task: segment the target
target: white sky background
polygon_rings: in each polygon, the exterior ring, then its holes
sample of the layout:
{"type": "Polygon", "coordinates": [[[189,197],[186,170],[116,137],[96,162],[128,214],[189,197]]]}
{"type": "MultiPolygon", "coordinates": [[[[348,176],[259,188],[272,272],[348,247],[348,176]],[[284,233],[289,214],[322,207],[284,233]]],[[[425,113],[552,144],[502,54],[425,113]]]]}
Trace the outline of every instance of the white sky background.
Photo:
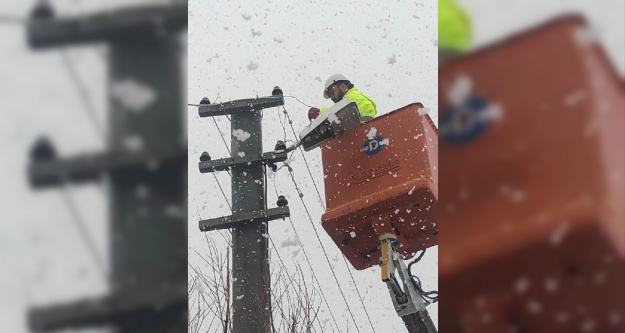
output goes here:
{"type": "MultiPolygon", "coordinates": [[[[28,151],[38,135],[45,134],[51,138],[61,156],[104,150],[104,140],[98,133],[62,60],[60,48],[34,52],[27,47],[25,26],[0,23],[0,332],[23,333],[28,332],[25,321],[27,308],[33,305],[56,304],[61,302],[82,299],[88,296],[105,294],[108,289],[104,278],[87,249],[58,188],[36,191],[31,190],[27,183],[26,166],[28,162],[28,151]]],[[[106,122],[106,48],[100,45],[65,48],[65,50],[96,109],[97,118],[103,126],[106,122]]],[[[108,260],[108,216],[105,198],[106,188],[92,185],[69,186],[68,192],[106,264],[108,260]]],[[[59,15],[71,15],[130,5],[165,3],[169,0],[52,0],[59,15]]],[[[0,0],[0,15],[25,18],[36,1],[0,0]]],[[[181,42],[181,69],[186,73],[186,31],[181,42]]],[[[183,77],[182,90],[186,91],[186,77],[183,77]]],[[[81,332],[98,332],[98,330],[82,330],[81,332]]]]}
{"type": "MultiPolygon", "coordinates": [[[[333,2],[296,4],[270,5],[255,6],[238,3],[213,2],[198,8],[199,1],[191,1],[190,8],[206,27],[190,41],[189,103],[197,103],[205,94],[213,100],[219,92],[221,101],[269,94],[274,85],[280,85],[287,95],[295,95],[309,104],[322,105],[321,86],[328,75],[338,71],[352,78],[356,85],[375,100],[383,113],[419,100],[432,109],[436,109],[435,80],[421,74],[432,71],[424,57],[435,36],[435,22],[426,30],[424,21],[436,19],[425,15],[428,8],[404,2],[366,5],[333,2]],[[372,26],[359,39],[342,37],[366,25],[372,26]],[[407,24],[394,24],[384,21],[389,16],[406,17],[407,24]],[[350,46],[345,54],[329,54],[340,43],[350,46]],[[412,9],[409,13],[381,8],[390,5],[412,9]],[[248,72],[246,67],[251,61],[259,65],[257,70],[248,72]],[[280,20],[293,22],[287,27],[278,26],[280,20]],[[391,65],[386,62],[394,53],[397,62],[391,65]],[[252,38],[251,27],[263,34],[252,38]],[[271,8],[266,20],[264,8],[271,8]],[[241,14],[252,15],[248,22],[241,14]],[[273,37],[282,39],[282,44],[275,42],[273,37]],[[208,62],[217,53],[221,57],[208,62]]],[[[27,305],[53,303],[106,292],[106,286],[75,228],[59,191],[33,192],[26,184],[27,151],[38,134],[46,133],[52,137],[61,154],[67,155],[104,148],[63,64],[58,49],[32,53],[25,45],[25,31],[21,26],[0,24],[0,332],[25,333],[24,315],[27,305]]],[[[482,45],[574,9],[581,11],[600,32],[599,37],[621,74],[625,73],[625,3],[621,0],[508,0],[463,0],[474,20],[476,44],[482,45]]],[[[214,197],[207,194],[215,185],[212,176],[200,177],[194,167],[202,150],[215,147],[214,158],[227,155],[210,119],[196,119],[196,110],[189,108],[190,176],[196,183],[190,182],[190,217],[189,222],[190,244],[203,248],[193,207],[200,208],[203,219],[228,214],[222,195],[214,197]]],[[[105,118],[105,69],[103,61],[91,47],[67,49],[96,107],[101,123],[105,118]]],[[[97,243],[100,253],[107,253],[106,204],[99,189],[93,186],[71,188],[70,192],[97,243]]],[[[386,318],[369,306],[376,328],[387,319],[401,332],[401,323],[390,308],[390,300],[373,268],[371,273],[354,272],[354,277],[362,283],[361,292],[366,293],[365,305],[387,306],[386,318]]],[[[153,0],[54,0],[59,11],[71,13],[153,0]]],[[[298,151],[294,158],[295,174],[318,220],[320,213],[313,188],[298,151]]],[[[279,187],[291,196],[292,209],[304,233],[308,222],[285,171],[279,171],[279,187]]],[[[35,1],[0,0],[0,14],[25,16],[35,1]]],[[[265,114],[265,150],[270,150],[282,134],[276,126],[277,116],[265,114]]],[[[287,98],[287,106],[297,131],[305,122],[306,107],[287,98]]],[[[284,221],[273,221],[272,234],[288,240],[287,225],[284,221]]],[[[318,151],[306,155],[321,186],[319,155],[318,151]]],[[[435,273],[436,252],[430,250],[422,267],[435,273]]],[[[329,275],[323,258],[316,258],[318,276],[329,275]]],[[[313,239],[306,249],[312,253],[321,253],[313,239]]],[[[424,276],[428,289],[436,286],[433,277],[424,276]]],[[[362,313],[358,300],[350,300],[351,308],[362,313]]],[[[271,180],[268,203],[276,203],[271,180]]],[[[219,174],[222,185],[229,187],[229,179],[219,174]]],[[[335,310],[344,308],[342,300],[336,299],[335,310]]],[[[339,255],[329,240],[325,248],[339,255]]],[[[294,246],[280,249],[287,254],[295,251],[294,246]]],[[[222,131],[227,134],[226,122],[219,120],[222,131]]],[[[345,266],[339,261],[334,264],[339,269],[345,266]]],[[[329,279],[329,289],[336,285],[329,279]]],[[[435,316],[435,307],[429,310],[435,316]]]]}
{"type": "MultiPolygon", "coordinates": [[[[433,0],[414,2],[347,1],[341,2],[324,0],[295,2],[283,0],[261,1],[196,1],[189,1],[189,103],[198,103],[204,95],[214,102],[218,94],[221,101],[270,95],[274,86],[279,85],[287,96],[295,96],[305,103],[320,107],[334,104],[322,98],[323,84],[329,75],[337,73],[344,74],[362,91],[376,101],[380,115],[412,103],[421,102],[432,110],[437,110],[437,2],[433,0]]],[[[297,261],[305,271],[310,271],[301,247],[306,251],[331,309],[342,332],[357,332],[303,205],[298,196],[287,170],[277,172],[276,187],[289,201],[292,218],[302,243],[298,243],[289,221],[276,220],[269,223],[270,235],[289,271],[294,272],[293,261],[297,261]]],[[[189,247],[206,251],[204,236],[198,231],[196,209],[204,219],[231,214],[213,176],[197,171],[198,156],[206,149],[214,159],[229,156],[212,119],[198,117],[196,108],[189,108],[189,247]]],[[[291,164],[318,233],[361,332],[373,332],[340,251],[321,227],[320,220],[323,209],[299,150],[294,156],[291,164]]],[[[349,266],[376,332],[400,332],[406,328],[395,312],[386,286],[380,279],[379,267],[358,272],[349,266]]],[[[270,151],[284,135],[278,116],[278,109],[265,109],[263,123],[263,151],[270,151]]],[[[420,276],[427,290],[437,289],[437,250],[430,249],[423,260],[412,271],[420,276]]],[[[285,105],[297,133],[308,124],[307,113],[308,107],[291,98],[285,98],[285,105]]],[[[315,181],[324,199],[320,149],[305,154],[315,181]]],[[[320,320],[325,323],[322,332],[332,332],[334,325],[326,305],[322,302],[320,320]]],[[[274,173],[269,172],[267,207],[275,207],[274,173]]],[[[230,123],[224,117],[216,119],[226,140],[230,145],[230,123]]],[[[228,174],[222,173],[217,176],[230,200],[230,182],[228,174]]],[[[190,251],[189,262],[201,267],[200,259],[190,251]]],[[[276,252],[270,250],[274,269],[279,267],[276,252]]],[[[437,304],[428,307],[431,315],[437,321],[437,304]]],[[[291,129],[287,124],[287,138],[294,139],[291,129]]],[[[222,238],[214,233],[209,233],[216,241],[222,238]]],[[[312,278],[308,277],[308,283],[318,287],[312,278]]],[[[222,241],[222,248],[229,246],[222,241]]]]}

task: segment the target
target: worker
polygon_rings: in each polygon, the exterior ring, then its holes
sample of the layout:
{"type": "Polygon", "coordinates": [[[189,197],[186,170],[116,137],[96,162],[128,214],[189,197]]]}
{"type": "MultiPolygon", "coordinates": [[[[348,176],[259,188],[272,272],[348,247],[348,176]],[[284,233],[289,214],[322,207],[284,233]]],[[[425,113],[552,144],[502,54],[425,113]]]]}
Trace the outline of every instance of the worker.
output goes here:
{"type": "Polygon", "coordinates": [[[472,41],[472,34],[470,21],[468,16],[461,7],[458,6],[455,0],[439,0],[438,5],[438,30],[439,40],[438,44],[439,50],[439,64],[443,64],[446,61],[459,55],[466,53],[470,49],[472,41]]]}
{"type": "MultiPolygon", "coordinates": [[[[324,99],[330,99],[335,103],[337,103],[346,97],[355,102],[359,110],[363,122],[373,119],[377,114],[376,103],[357,89],[346,77],[340,74],[334,74],[328,78],[325,84],[323,95],[324,99]]],[[[319,115],[327,110],[325,107],[321,109],[315,107],[309,108],[308,116],[309,120],[316,119],[319,115]]]]}

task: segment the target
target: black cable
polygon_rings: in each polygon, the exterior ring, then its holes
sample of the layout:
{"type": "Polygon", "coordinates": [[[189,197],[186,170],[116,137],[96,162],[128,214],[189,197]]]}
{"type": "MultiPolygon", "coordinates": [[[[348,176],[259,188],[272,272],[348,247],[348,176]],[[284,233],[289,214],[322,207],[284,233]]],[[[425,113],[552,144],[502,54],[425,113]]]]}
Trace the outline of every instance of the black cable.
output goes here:
{"type": "MultiPolygon", "coordinates": [[[[356,283],[352,273],[346,260],[343,255],[344,262],[347,268],[347,270],[353,283],[359,298],[371,327],[375,333],[375,329],[372,323],[366,307],[363,301],[356,283]]],[[[299,148],[306,166],[308,170],[311,181],[312,181],[318,195],[321,204],[326,212],[326,208],[321,197],[320,192],[315,182],[311,171],[307,161],[304,153],[300,146],[299,148]]],[[[287,110],[283,105],[283,111],[288,121],[294,136],[297,138],[293,125],[287,110]]],[[[297,191],[301,198],[303,194],[298,188],[292,173],[291,174],[292,179],[296,186],[297,191]]],[[[289,166],[289,171],[292,172],[292,170],[289,166]]],[[[285,96],[290,97],[297,98],[293,96],[285,96]]],[[[281,123],[285,129],[284,124],[281,123]]],[[[285,135],[285,142],[286,140],[286,133],[285,135]]]]}
{"type": "MultiPolygon", "coordinates": [[[[305,250],[304,245],[300,238],[298,233],[292,220],[291,217],[288,217],[289,220],[296,237],[301,245],[301,248],[304,254],[304,257],[308,264],[312,275],[319,288],[319,290],[328,310],[337,329],[340,331],[340,328],[335,318],[323,291],[323,289],[317,278],[314,270],[308,258],[309,257],[305,250]]],[[[280,195],[279,194],[275,185],[275,178],[274,180],[274,188],[276,191],[276,196],[280,195]]]]}
{"type": "Polygon", "coordinates": [[[231,155],[231,151],[226,141],[224,136],[219,127],[219,126],[214,117],[211,117],[214,122],[216,127],[217,127],[218,133],[219,133],[222,140],[229,154],[231,155]]]}
{"type": "Polygon", "coordinates": [[[309,220],[321,247],[332,274],[336,282],[340,292],[358,332],[360,332],[358,326],[351,310],[338,280],[335,274],[324,246],[323,245],[320,237],[316,229],[312,218],[303,198],[303,194],[299,188],[294,178],[293,171],[291,167],[287,165],[287,168],[295,185],[295,187],[299,195],[301,201],[303,205],[308,216],[309,220]]]}
{"type": "Polygon", "coordinates": [[[425,301],[426,305],[434,303],[438,301],[438,291],[429,291],[427,292],[423,290],[420,279],[416,276],[412,274],[412,266],[414,265],[422,259],[426,251],[425,248],[417,258],[410,262],[407,268],[412,283],[421,298],[425,301]],[[435,294],[437,296],[431,296],[435,294]]]}
{"type": "Polygon", "coordinates": [[[99,254],[95,246],[94,242],[86,228],[86,224],[84,220],[79,213],[72,199],[67,191],[66,187],[62,186],[61,189],[65,203],[72,216],[74,222],[89,251],[91,254],[96,265],[100,271],[104,276],[108,278],[108,275],[106,271],[105,266],[104,260],[99,254]]]}
{"type": "Polygon", "coordinates": [[[78,92],[82,102],[96,130],[104,140],[104,135],[102,127],[97,117],[97,113],[95,108],[93,104],[90,99],[86,89],[83,83],[80,79],[77,72],[73,66],[73,64],[66,51],[62,50],[61,55],[63,63],[69,74],[78,92]]]}
{"type": "MultiPolygon", "coordinates": [[[[287,138],[286,131],[286,127],[282,119],[280,112],[278,112],[278,117],[283,129],[283,135],[284,135],[283,139],[286,144],[287,138]]],[[[285,120],[286,122],[286,117],[285,120]]]]}
{"type": "MultiPolygon", "coordinates": [[[[338,330],[339,329],[340,330],[338,323],[337,323],[335,318],[323,291],[322,285],[320,283],[317,278],[311,263],[309,260],[309,257],[304,248],[304,245],[295,228],[295,226],[290,216],[289,218],[288,218],[296,236],[301,246],[302,252],[304,253],[304,257],[308,264],[311,270],[314,279],[318,286],[323,299],[327,306],[330,314],[338,330]]],[[[349,310],[349,305],[348,308],[349,310]]],[[[351,309],[350,312],[351,314],[351,309]]]]}
{"type": "MultiPolygon", "coordinates": [[[[304,151],[301,146],[299,146],[299,150],[302,156],[307,169],[311,180],[316,190],[319,199],[324,211],[327,211],[324,201],[321,196],[320,193],[319,189],[315,181],[308,163],[306,159],[304,151]]],[[[283,105],[283,110],[287,118],[293,134],[296,140],[298,136],[297,135],[295,131],[289,114],[285,107],[283,105]]]]}
{"type": "MultiPolygon", "coordinates": [[[[277,255],[282,268],[286,271],[286,267],[271,237],[270,235],[269,237],[268,237],[271,243],[274,250],[277,255]]],[[[293,278],[290,274],[287,274],[288,277],[291,282],[291,285],[295,286],[295,284],[293,278]]],[[[296,293],[296,295],[300,304],[304,304],[299,293],[296,293]]]]}
{"type": "Polygon", "coordinates": [[[364,299],[363,298],[360,293],[348,263],[346,258],[344,257],[346,256],[342,256],[348,272],[353,283],[358,296],[362,306],[364,310],[371,327],[374,333],[375,333],[375,329],[371,321],[370,316],[362,299],[364,299]]]}
{"type": "Polygon", "coordinates": [[[295,99],[300,103],[308,107],[314,107],[312,106],[307,104],[298,99],[297,97],[293,96],[282,96],[288,98],[293,98],[295,99]]]}

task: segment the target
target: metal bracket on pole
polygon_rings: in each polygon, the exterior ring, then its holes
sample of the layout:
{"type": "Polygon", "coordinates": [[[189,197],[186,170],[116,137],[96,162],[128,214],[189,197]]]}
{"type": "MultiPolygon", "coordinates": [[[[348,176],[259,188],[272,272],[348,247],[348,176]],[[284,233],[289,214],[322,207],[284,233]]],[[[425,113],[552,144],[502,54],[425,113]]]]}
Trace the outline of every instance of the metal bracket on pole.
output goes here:
{"type": "Polygon", "coordinates": [[[61,46],[72,44],[82,44],[115,39],[125,39],[131,37],[145,38],[150,35],[157,36],[166,33],[174,33],[187,27],[188,21],[188,4],[183,3],[156,6],[129,8],[99,13],[73,18],[34,18],[29,21],[28,28],[28,40],[31,47],[38,48],[61,46]]]}
{"type": "Polygon", "coordinates": [[[395,236],[391,234],[386,234],[380,237],[382,255],[380,264],[382,280],[387,286],[397,314],[403,319],[406,326],[410,333],[436,333],[437,330],[427,312],[426,305],[419,295],[413,284],[407,268],[403,261],[402,255],[396,251],[399,244],[395,236]],[[400,284],[395,275],[398,271],[402,283],[400,284]]]}
{"type": "Polygon", "coordinates": [[[117,170],[143,166],[147,168],[169,162],[183,162],[187,157],[187,150],[182,148],[178,150],[164,151],[151,153],[143,152],[136,153],[124,152],[106,152],[80,155],[57,160],[53,159],[39,161],[33,160],[28,167],[28,174],[31,185],[36,188],[41,188],[59,185],[65,182],[71,182],[80,183],[90,181],[96,181],[100,180],[102,175],[117,170]]]}
{"type": "Polygon", "coordinates": [[[208,117],[224,115],[228,115],[246,112],[257,111],[267,108],[276,107],[284,104],[284,99],[282,95],[276,95],[278,96],[256,97],[258,98],[236,100],[228,102],[216,104],[200,105],[198,107],[198,112],[200,117],[208,117]]]}
{"type": "Polygon", "coordinates": [[[240,165],[251,166],[258,164],[281,162],[286,161],[288,156],[286,151],[281,152],[272,152],[264,153],[259,157],[251,156],[226,158],[217,160],[205,161],[199,162],[199,169],[201,173],[205,173],[217,171],[224,171],[228,170],[234,166],[240,165]]]}
{"type": "Polygon", "coordinates": [[[188,292],[186,283],[175,286],[164,288],[152,287],[148,288],[147,286],[132,288],[123,292],[119,291],[104,297],[45,307],[34,308],[29,311],[28,316],[29,326],[36,332],[45,332],[73,328],[80,328],[108,324],[113,324],[126,320],[130,320],[137,315],[148,312],[160,312],[167,308],[176,307],[188,307],[188,292]]]}
{"type": "Polygon", "coordinates": [[[279,207],[265,210],[245,212],[236,213],[229,216],[199,221],[199,227],[201,231],[208,231],[226,229],[238,227],[254,222],[255,223],[262,223],[277,219],[289,217],[290,213],[289,206],[279,207]]]}

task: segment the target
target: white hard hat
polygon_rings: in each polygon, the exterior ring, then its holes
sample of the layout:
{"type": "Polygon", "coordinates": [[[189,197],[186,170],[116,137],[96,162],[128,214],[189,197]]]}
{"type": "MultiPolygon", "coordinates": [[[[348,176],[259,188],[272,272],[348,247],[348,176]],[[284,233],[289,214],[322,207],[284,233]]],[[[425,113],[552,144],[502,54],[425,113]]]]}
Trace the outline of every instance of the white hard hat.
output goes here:
{"type": "Polygon", "coordinates": [[[349,81],[346,77],[340,74],[334,74],[329,77],[326,82],[325,85],[323,93],[323,97],[326,99],[328,99],[330,98],[327,94],[326,92],[327,88],[331,86],[333,84],[340,81],[349,81]]]}

